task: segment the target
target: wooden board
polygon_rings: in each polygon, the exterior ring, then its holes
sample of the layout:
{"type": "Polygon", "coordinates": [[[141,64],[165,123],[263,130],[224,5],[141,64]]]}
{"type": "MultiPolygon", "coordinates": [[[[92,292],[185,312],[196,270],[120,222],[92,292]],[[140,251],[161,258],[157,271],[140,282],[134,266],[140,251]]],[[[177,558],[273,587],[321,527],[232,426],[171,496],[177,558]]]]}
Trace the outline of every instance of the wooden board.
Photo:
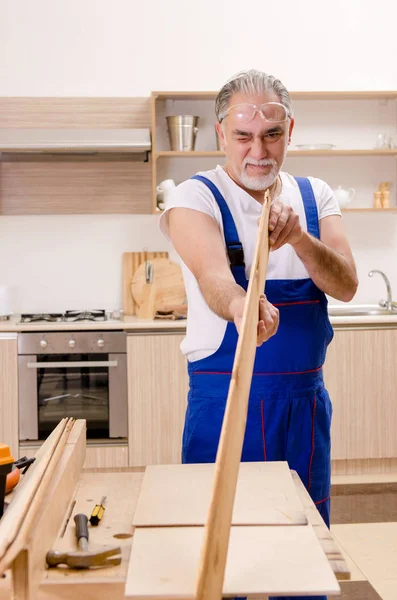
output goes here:
{"type": "MultiPolygon", "coordinates": [[[[90,529],[90,544],[99,545],[110,545],[115,542],[120,543],[122,550],[122,562],[118,567],[86,571],[55,569],[44,571],[44,577],[37,600],[75,600],[80,597],[89,600],[123,600],[132,537],[114,538],[114,534],[133,534],[131,525],[142,479],[143,473],[134,472],[134,468],[124,468],[114,473],[106,469],[95,472],[83,472],[75,495],[76,503],[72,513],[67,514],[60,529],[59,537],[55,545],[56,550],[75,548],[75,540],[73,515],[79,512],[88,514],[92,509],[94,503],[103,495],[107,495],[105,515],[99,527],[90,529]]],[[[2,584],[7,584],[11,578],[7,577],[2,584]]],[[[313,503],[309,497],[308,502],[314,508],[313,503]]],[[[312,515],[308,510],[309,522],[312,515]]],[[[315,528],[313,532],[317,533],[319,529],[315,528]]],[[[314,509],[316,516],[318,512],[314,509]]]]}
{"type": "MultiPolygon", "coordinates": [[[[26,527],[27,513],[31,508],[37,496],[38,491],[54,458],[55,453],[62,440],[64,445],[66,441],[65,437],[65,431],[69,420],[65,418],[61,420],[59,424],[41,446],[36,455],[36,460],[23,477],[23,481],[19,484],[14,493],[12,501],[4,514],[0,524],[0,573],[3,573],[10,563],[9,554],[13,545],[21,532],[21,529],[26,527]]],[[[15,552],[12,552],[14,558],[16,556],[15,552]]]]}
{"type": "MultiPolygon", "coordinates": [[[[167,258],[155,258],[149,261],[153,267],[153,285],[155,289],[155,298],[154,302],[156,311],[167,311],[174,306],[182,305],[185,300],[186,296],[181,267],[176,263],[171,261],[167,258]]],[[[141,307],[144,299],[144,291],[146,283],[146,266],[144,262],[138,268],[133,276],[131,286],[131,292],[136,304],[141,307]]]]}
{"type": "Polygon", "coordinates": [[[37,591],[42,580],[46,554],[54,544],[59,530],[79,479],[85,458],[86,438],[86,420],[78,420],[74,424],[57,467],[41,501],[37,515],[30,524],[27,542],[12,566],[15,596],[19,599],[32,600],[36,598],[37,591]]]}
{"type": "Polygon", "coordinates": [[[348,566],[335,541],[331,532],[326,525],[299,477],[297,473],[293,471],[291,474],[295,487],[303,505],[309,521],[313,527],[317,537],[338,580],[350,580],[350,571],[348,566]]]}
{"type": "MultiPolygon", "coordinates": [[[[230,541],[222,596],[233,596],[294,595],[308,595],[337,594],[341,590],[311,525],[297,527],[293,526],[265,527],[235,526],[231,528],[230,541]]],[[[194,600],[196,592],[196,581],[201,548],[203,541],[204,527],[168,527],[166,528],[136,528],[132,544],[131,556],[125,591],[126,597],[142,600],[167,598],[167,600],[194,600]]]]}
{"type": "Polygon", "coordinates": [[[140,252],[127,252],[123,253],[123,306],[124,314],[128,316],[131,315],[135,315],[137,307],[131,293],[131,285],[134,274],[138,268],[146,259],[150,260],[159,257],[168,258],[168,252],[162,251],[142,251],[140,252]]]}
{"type": "MultiPolygon", "coordinates": [[[[147,467],[133,521],[134,526],[192,526],[205,524],[211,497],[211,485],[215,468],[215,464],[193,464],[191,465],[159,465],[147,467]]],[[[307,520],[287,463],[283,462],[253,462],[249,463],[241,463],[232,520],[233,525],[305,525],[307,520]]]]}
{"type": "Polygon", "coordinates": [[[76,502],[70,513],[66,515],[54,548],[61,551],[76,549],[74,515],[79,513],[90,514],[94,506],[102,496],[106,496],[104,516],[99,526],[89,528],[89,544],[92,548],[104,546],[121,546],[122,563],[118,566],[87,570],[65,569],[60,568],[45,570],[38,600],[76,600],[80,598],[87,600],[123,600],[124,590],[133,533],[132,519],[144,473],[133,472],[133,469],[127,468],[117,472],[105,470],[97,472],[83,472],[75,495],[76,502]]]}
{"type": "Polygon", "coordinates": [[[256,351],[259,304],[260,296],[264,290],[269,250],[268,227],[270,204],[270,199],[268,189],[265,194],[259,225],[257,242],[253,259],[233,367],[225,413],[219,442],[211,501],[206,525],[197,583],[197,600],[220,600],[221,598],[235,494],[246,426],[249,396],[256,351]]]}

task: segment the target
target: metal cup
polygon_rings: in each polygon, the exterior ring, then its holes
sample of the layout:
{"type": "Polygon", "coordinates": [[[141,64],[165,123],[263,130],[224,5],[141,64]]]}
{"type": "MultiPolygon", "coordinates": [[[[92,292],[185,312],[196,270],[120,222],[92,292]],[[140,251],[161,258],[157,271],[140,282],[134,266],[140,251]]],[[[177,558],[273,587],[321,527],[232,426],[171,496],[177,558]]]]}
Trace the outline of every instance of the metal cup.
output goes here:
{"type": "Polygon", "coordinates": [[[170,116],[166,117],[169,136],[171,149],[173,151],[193,151],[195,147],[196,137],[198,130],[197,125],[200,117],[189,115],[179,115],[177,116],[170,116]]]}

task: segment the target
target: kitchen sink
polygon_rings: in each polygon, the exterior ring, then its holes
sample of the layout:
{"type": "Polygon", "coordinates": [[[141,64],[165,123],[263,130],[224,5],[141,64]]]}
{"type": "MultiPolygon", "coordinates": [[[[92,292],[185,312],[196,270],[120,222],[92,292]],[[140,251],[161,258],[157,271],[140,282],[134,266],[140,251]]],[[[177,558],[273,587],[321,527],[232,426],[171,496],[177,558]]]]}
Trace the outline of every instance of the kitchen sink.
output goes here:
{"type": "Polygon", "coordinates": [[[397,316],[397,309],[391,310],[374,305],[361,305],[341,306],[328,306],[328,312],[329,316],[352,316],[350,317],[358,316],[388,316],[393,315],[397,316]]]}

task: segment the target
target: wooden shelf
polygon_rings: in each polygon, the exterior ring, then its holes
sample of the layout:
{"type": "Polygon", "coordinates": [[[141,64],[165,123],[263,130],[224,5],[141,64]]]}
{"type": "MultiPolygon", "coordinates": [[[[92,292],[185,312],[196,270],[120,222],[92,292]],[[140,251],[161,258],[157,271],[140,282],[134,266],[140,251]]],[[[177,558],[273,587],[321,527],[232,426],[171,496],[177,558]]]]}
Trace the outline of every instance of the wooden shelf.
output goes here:
{"type": "Polygon", "coordinates": [[[335,156],[397,156],[397,148],[393,149],[343,149],[321,150],[305,150],[293,149],[288,151],[287,156],[327,156],[325,157],[335,156]]]}
{"type": "Polygon", "coordinates": [[[189,157],[210,157],[225,156],[225,153],[223,151],[219,151],[213,150],[215,151],[160,151],[156,153],[156,158],[189,157]]]}
{"type": "Polygon", "coordinates": [[[362,208],[358,207],[356,208],[349,208],[341,209],[342,212],[369,212],[388,213],[392,213],[397,212],[397,207],[384,208],[380,209],[369,207],[362,208]]]}
{"type": "MultiPolygon", "coordinates": [[[[295,156],[323,156],[327,157],[336,156],[397,156],[397,148],[395,149],[345,149],[323,150],[290,150],[287,154],[288,157],[295,156]]],[[[226,155],[223,151],[160,151],[156,153],[156,159],[161,158],[194,157],[217,157],[226,155]]]]}
{"type": "Polygon", "coordinates": [[[302,99],[307,100],[324,100],[328,99],[333,100],[348,100],[352,99],[365,100],[397,99],[397,91],[390,90],[386,91],[314,91],[316,92],[305,91],[289,92],[293,100],[298,100],[302,99]]]}
{"type": "MultiPolygon", "coordinates": [[[[395,207],[386,208],[382,209],[379,209],[368,207],[345,208],[340,210],[344,213],[346,212],[353,213],[369,213],[367,212],[374,213],[397,213],[397,206],[395,207]]],[[[161,214],[164,212],[161,208],[160,210],[157,206],[156,210],[156,214],[161,214]]]]}
{"type": "Polygon", "coordinates": [[[218,92],[207,92],[203,91],[199,92],[152,92],[152,96],[157,100],[215,100],[218,92]]]}
{"type": "MultiPolygon", "coordinates": [[[[397,91],[389,90],[387,91],[292,91],[290,94],[293,100],[339,100],[359,99],[366,100],[397,99],[397,91]]],[[[159,92],[152,92],[152,96],[158,100],[215,100],[218,92],[204,91],[199,92],[173,91],[168,92],[163,91],[159,92]]]]}
{"type": "MultiPolygon", "coordinates": [[[[169,142],[164,121],[166,114],[177,114],[179,105],[180,111],[187,111],[190,101],[198,113],[214,120],[213,110],[218,91],[174,91],[153,91],[151,99],[152,109],[152,167],[153,211],[156,212],[156,187],[160,181],[171,176],[176,177],[178,163],[182,174],[188,170],[188,160],[180,162],[180,159],[199,159],[196,163],[209,164],[223,163],[226,154],[221,150],[216,149],[216,137],[211,137],[208,129],[207,140],[201,143],[201,147],[207,145],[214,150],[174,151],[169,150],[169,142]]],[[[346,103],[344,110],[348,110],[348,101],[372,101],[375,108],[383,111],[387,101],[394,103],[387,108],[389,116],[397,101],[397,89],[392,90],[375,90],[359,91],[355,90],[335,91],[326,90],[322,91],[299,90],[290,92],[293,101],[302,101],[301,107],[306,106],[305,102],[317,103],[318,110],[326,115],[329,107],[334,102],[346,103]]],[[[388,158],[393,159],[393,164],[385,161],[385,172],[395,169],[394,161],[397,156],[397,148],[387,149],[346,147],[346,148],[336,147],[332,149],[302,149],[295,147],[299,140],[294,140],[287,153],[291,168],[295,163],[290,159],[305,158],[338,159],[330,162],[330,166],[341,165],[340,157],[350,157],[358,159],[367,158],[363,166],[371,159],[388,158]]],[[[324,167],[325,160],[311,161],[313,168],[313,176],[324,167]]],[[[383,212],[378,209],[368,208],[348,208],[345,212],[383,212]]],[[[334,144],[348,143],[355,138],[351,137],[335,138],[334,144]]],[[[373,141],[368,137],[367,141],[363,138],[357,139],[357,143],[372,145],[373,141]]],[[[397,207],[382,209],[389,214],[397,212],[397,207]]],[[[323,134],[317,140],[325,139],[333,140],[323,134]]],[[[367,118],[365,105],[362,106],[363,114],[367,118]]],[[[315,123],[319,119],[316,111],[315,123]]],[[[298,160],[294,168],[298,168],[298,160]]],[[[353,167],[355,163],[348,161],[353,167]]],[[[393,123],[395,126],[395,119],[393,115],[393,123]]]]}

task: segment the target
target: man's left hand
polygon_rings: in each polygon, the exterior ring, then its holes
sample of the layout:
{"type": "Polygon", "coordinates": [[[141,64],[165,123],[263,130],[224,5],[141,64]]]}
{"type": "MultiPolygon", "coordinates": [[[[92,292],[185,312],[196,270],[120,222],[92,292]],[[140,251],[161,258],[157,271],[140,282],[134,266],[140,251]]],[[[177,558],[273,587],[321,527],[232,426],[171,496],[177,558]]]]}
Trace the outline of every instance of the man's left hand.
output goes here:
{"type": "Polygon", "coordinates": [[[299,217],[292,208],[292,207],[276,200],[270,207],[269,220],[269,235],[270,247],[272,251],[279,249],[282,246],[287,243],[293,245],[297,243],[301,240],[303,233],[300,222],[299,217]]]}

